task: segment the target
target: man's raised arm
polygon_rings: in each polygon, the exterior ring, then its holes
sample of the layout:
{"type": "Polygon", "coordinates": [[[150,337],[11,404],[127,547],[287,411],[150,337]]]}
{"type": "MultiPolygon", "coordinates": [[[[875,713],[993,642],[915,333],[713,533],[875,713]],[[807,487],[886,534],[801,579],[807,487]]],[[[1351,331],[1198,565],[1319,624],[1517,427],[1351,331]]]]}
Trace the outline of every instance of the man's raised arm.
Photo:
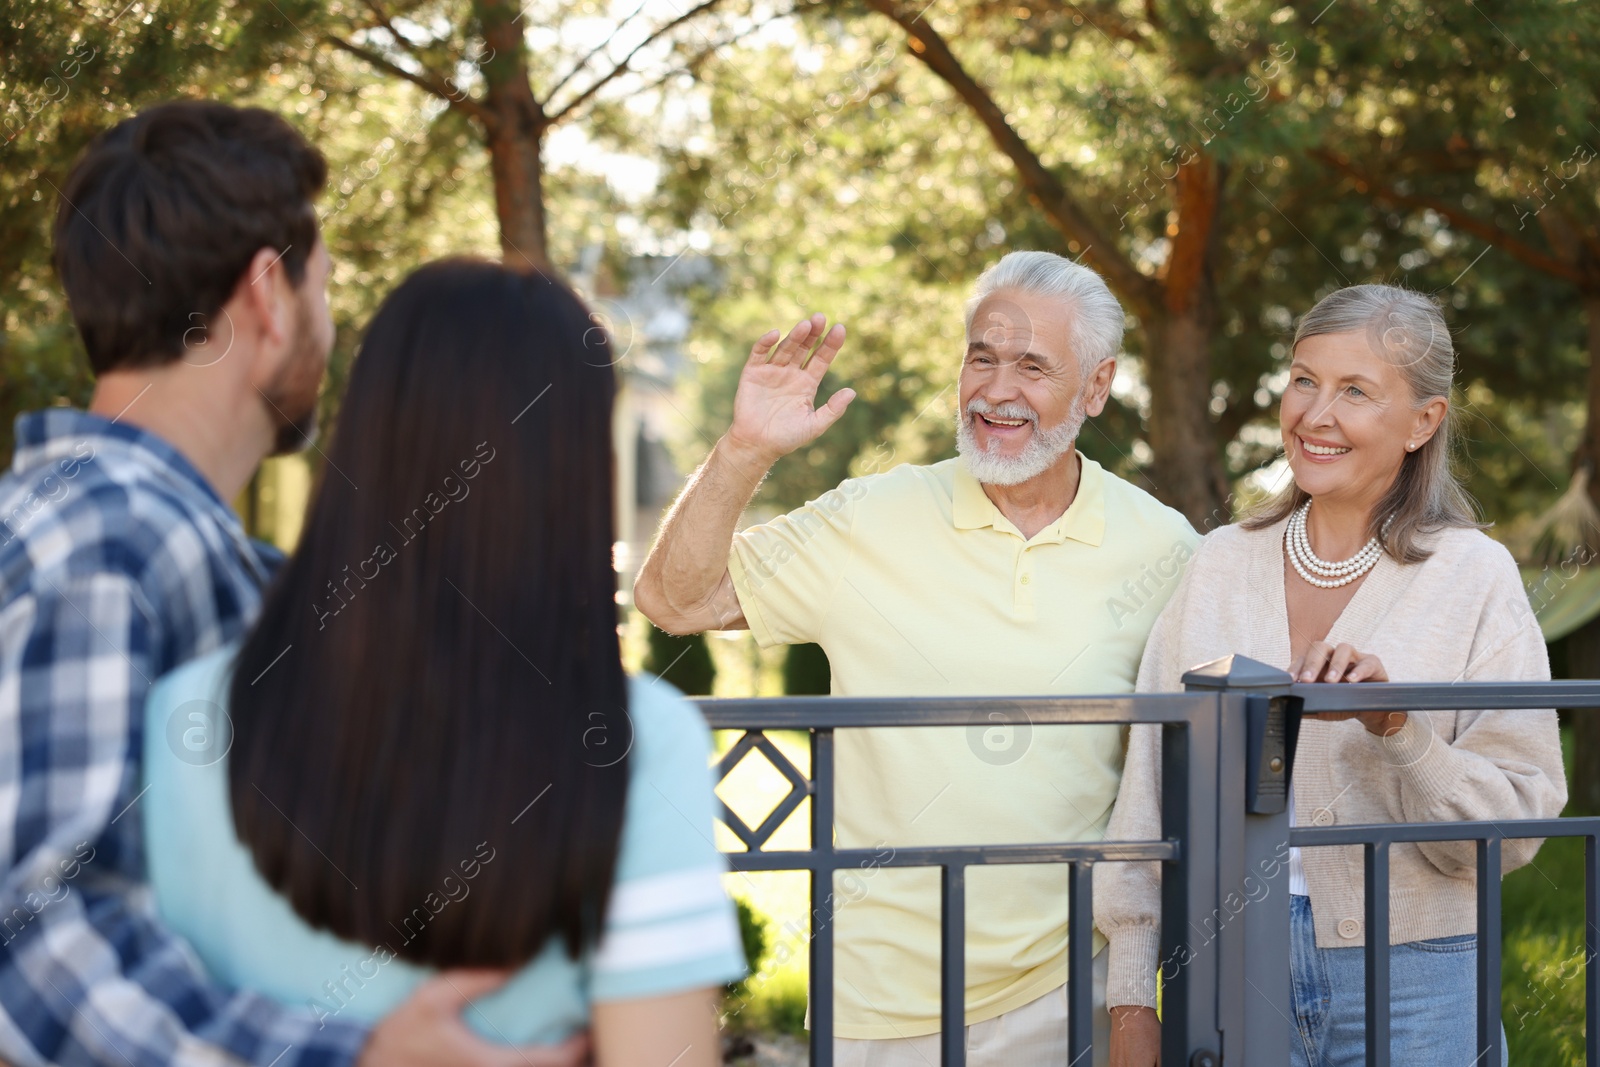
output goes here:
{"type": "Polygon", "coordinates": [[[843,388],[818,409],[814,405],[820,381],[844,342],[845,328],[839,323],[823,334],[826,318],[819,313],[798,324],[780,343],[777,329],[757,340],[741,374],[735,398],[733,422],[671,508],[636,581],[634,595],[639,610],[661,629],[678,635],[713,629],[741,629],[747,626],[726,565],[738,520],[770,467],[784,455],[814,440],[840,417],[856,393],[843,388]]]}

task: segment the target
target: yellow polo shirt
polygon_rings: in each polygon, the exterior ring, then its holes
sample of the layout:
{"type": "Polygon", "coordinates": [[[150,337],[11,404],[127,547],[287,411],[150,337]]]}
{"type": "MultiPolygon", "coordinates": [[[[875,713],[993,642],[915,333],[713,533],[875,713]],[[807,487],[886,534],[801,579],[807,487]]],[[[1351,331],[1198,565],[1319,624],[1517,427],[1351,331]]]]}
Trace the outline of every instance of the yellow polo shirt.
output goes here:
{"type": "MultiPolygon", "coordinates": [[[[1082,473],[1075,501],[1059,519],[1026,541],[956,459],[850,480],[794,512],[736,535],[728,564],[745,619],[761,645],[816,642],[827,652],[836,696],[1121,694],[1132,691],[1146,637],[1199,538],[1182,515],[1080,455],[1082,473]]],[[[1033,727],[976,718],[970,727],[840,730],[836,740],[837,846],[879,849],[953,844],[1066,842],[1101,839],[1120,782],[1123,729],[1114,725],[1033,727]]],[[[939,1031],[939,892],[937,870],[869,866],[836,876],[835,1018],[838,1037],[877,1039],[923,1035],[939,1031]]],[[[1064,866],[971,866],[967,884],[966,1010],[970,1024],[1024,1005],[1066,982],[1067,872],[1064,866]]]]}

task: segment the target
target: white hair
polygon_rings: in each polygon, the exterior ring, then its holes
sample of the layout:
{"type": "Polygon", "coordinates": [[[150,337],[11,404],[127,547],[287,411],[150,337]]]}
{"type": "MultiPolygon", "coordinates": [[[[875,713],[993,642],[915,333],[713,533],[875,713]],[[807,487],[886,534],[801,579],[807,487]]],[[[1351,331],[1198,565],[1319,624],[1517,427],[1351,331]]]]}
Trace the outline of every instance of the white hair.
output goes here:
{"type": "Polygon", "coordinates": [[[1081,374],[1086,378],[1101,361],[1117,356],[1121,348],[1125,322],[1125,311],[1097,272],[1053,253],[1041,251],[1013,251],[981,273],[966,307],[965,325],[969,335],[975,314],[982,301],[997,292],[1013,291],[1055,299],[1070,313],[1072,326],[1068,344],[1078,357],[1081,374]]]}

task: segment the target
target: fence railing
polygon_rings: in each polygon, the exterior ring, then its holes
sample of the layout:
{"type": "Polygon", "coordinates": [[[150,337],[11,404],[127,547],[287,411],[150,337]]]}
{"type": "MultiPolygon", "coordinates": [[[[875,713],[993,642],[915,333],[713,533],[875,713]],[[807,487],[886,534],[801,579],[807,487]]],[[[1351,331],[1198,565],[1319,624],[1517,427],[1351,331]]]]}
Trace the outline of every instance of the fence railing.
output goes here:
{"type": "MultiPolygon", "coordinates": [[[[1600,818],[1474,823],[1403,823],[1290,829],[1286,805],[1300,718],[1306,712],[1600,708],[1600,682],[1408,685],[1293,685],[1288,674],[1237,656],[1189,672],[1184,693],[1065,698],[794,698],[698,701],[711,728],[744,732],[719,762],[720,778],[756,749],[791,783],[788,795],[753,829],[723,804],[720,816],[746,849],[727,854],[734,871],[805,871],[810,873],[809,939],[810,1061],[817,1067],[833,1063],[833,872],[867,865],[936,868],[940,873],[941,1056],[946,1067],[965,1064],[964,968],[966,869],[974,865],[1052,863],[1068,866],[1068,1065],[1092,1063],[1092,870],[1100,862],[1155,861],[1162,863],[1161,960],[1183,962],[1162,972],[1162,1062],[1169,1067],[1279,1067],[1288,1062],[1292,1012],[1287,865],[1270,861],[1287,844],[1302,848],[1363,845],[1366,859],[1367,1063],[1387,1067],[1389,1059],[1388,846],[1400,841],[1477,841],[1479,1064],[1500,1061],[1500,843],[1507,838],[1577,836],[1586,838],[1586,1013],[1600,1020],[1600,818]],[[1161,838],[1157,841],[963,845],[876,850],[835,847],[835,730],[891,727],[992,727],[995,723],[1031,726],[1159,723],[1163,733],[1161,838]],[[810,849],[769,849],[772,834],[810,798],[810,849]],[[809,732],[810,775],[803,774],[765,734],[776,729],[809,732]],[[1253,902],[1236,913],[1223,903],[1242,895],[1253,902]],[[1245,894],[1247,877],[1267,887],[1257,898],[1245,894]],[[1213,925],[1203,944],[1191,941],[1202,922],[1213,925]]],[[[1587,1027],[1588,1065],[1600,1067],[1600,1031],[1587,1027]]]]}

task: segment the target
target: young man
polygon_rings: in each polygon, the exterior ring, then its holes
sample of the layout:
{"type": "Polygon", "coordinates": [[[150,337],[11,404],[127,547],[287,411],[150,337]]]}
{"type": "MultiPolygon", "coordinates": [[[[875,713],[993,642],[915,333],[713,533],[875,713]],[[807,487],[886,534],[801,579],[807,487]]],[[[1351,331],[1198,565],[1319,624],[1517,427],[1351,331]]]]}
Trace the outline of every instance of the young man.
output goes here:
{"type": "MultiPolygon", "coordinates": [[[[265,111],[190,100],[152,108],[104,133],[89,147],[62,188],[55,227],[55,263],[98,382],[88,412],[58,407],[19,418],[13,467],[0,482],[0,963],[0,1058],[22,1065],[50,1062],[146,1067],[247,1062],[280,1067],[361,1064],[577,1065],[586,1055],[583,1038],[547,1051],[489,1045],[466,1028],[459,1014],[466,1001],[500,983],[500,975],[476,971],[440,976],[374,1029],[211,984],[189,947],[161,927],[145,883],[139,804],[145,691],[163,673],[238,636],[249,625],[280,554],[249,539],[229,507],[264,457],[302,447],[314,437],[317,396],[334,334],[325,294],[329,263],[312,204],[327,178],[324,158],[283,120],[265,111]]],[[[217,760],[216,725],[199,713],[172,724],[168,741],[198,759],[217,760]]]]}

